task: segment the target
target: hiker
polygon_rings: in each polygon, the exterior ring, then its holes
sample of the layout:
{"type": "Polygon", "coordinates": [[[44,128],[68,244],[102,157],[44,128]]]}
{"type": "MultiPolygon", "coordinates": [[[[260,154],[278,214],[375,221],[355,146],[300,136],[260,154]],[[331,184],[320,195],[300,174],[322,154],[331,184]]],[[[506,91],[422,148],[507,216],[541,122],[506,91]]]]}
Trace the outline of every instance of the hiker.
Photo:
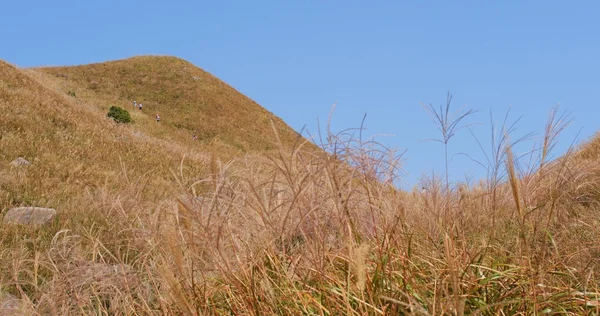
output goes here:
{"type": "Polygon", "coordinates": [[[143,106],[141,102],[139,104],[139,110],[142,110],[142,106],[143,106]]]}
{"type": "Polygon", "coordinates": [[[133,106],[134,104],[134,108],[137,108],[137,103],[134,99],[133,106]]]}
{"type": "Polygon", "coordinates": [[[198,140],[198,138],[195,132],[193,135],[193,140],[196,141],[198,140]]]}
{"type": "Polygon", "coordinates": [[[155,117],[156,118],[156,122],[160,122],[160,115],[157,113],[155,117]]]}

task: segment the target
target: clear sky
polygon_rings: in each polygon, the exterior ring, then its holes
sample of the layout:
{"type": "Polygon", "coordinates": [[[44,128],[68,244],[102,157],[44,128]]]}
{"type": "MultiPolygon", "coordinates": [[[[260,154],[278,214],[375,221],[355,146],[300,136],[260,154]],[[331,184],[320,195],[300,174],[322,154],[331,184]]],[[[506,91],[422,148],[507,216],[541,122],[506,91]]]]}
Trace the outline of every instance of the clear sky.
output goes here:
{"type": "MultiPolygon", "coordinates": [[[[580,1],[317,1],[301,0],[281,1],[58,1],[5,1],[0,12],[0,58],[21,67],[49,65],[75,65],[149,54],[174,55],[187,60],[219,77],[259,103],[299,131],[304,125],[314,134],[317,118],[325,122],[333,102],[338,102],[333,123],[334,130],[358,126],[366,112],[368,134],[395,134],[380,139],[385,145],[405,150],[405,187],[411,187],[422,174],[443,173],[443,149],[439,144],[426,140],[439,135],[420,103],[444,104],[447,91],[453,92],[455,107],[465,106],[480,111],[468,121],[481,124],[472,129],[485,143],[489,134],[489,112],[500,119],[510,107],[513,120],[522,116],[515,137],[533,132],[540,137],[548,111],[557,104],[574,115],[574,124],[563,134],[555,155],[559,155],[576,138],[583,142],[600,129],[600,18],[600,3],[580,1]]],[[[476,178],[485,175],[484,170],[463,156],[455,156],[451,163],[451,179],[458,181],[469,175],[476,178]]],[[[450,143],[450,155],[466,152],[478,159],[482,157],[469,132],[464,130],[450,143]]]]}

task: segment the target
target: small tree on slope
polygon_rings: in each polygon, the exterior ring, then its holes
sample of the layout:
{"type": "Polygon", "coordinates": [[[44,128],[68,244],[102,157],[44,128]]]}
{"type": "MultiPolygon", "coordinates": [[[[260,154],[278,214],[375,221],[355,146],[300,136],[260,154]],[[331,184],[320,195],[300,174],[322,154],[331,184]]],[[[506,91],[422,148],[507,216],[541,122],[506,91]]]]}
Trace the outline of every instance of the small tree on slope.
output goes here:
{"type": "Polygon", "coordinates": [[[124,109],[116,106],[111,106],[108,113],[107,112],[107,117],[111,117],[115,122],[120,123],[130,123],[131,119],[130,115],[127,110],[124,109]]]}

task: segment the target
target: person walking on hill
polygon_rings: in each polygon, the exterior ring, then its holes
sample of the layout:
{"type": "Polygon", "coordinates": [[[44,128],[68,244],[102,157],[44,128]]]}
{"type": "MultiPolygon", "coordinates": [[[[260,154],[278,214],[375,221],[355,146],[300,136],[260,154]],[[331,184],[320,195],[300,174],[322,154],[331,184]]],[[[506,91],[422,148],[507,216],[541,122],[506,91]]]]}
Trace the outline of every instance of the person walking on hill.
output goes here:
{"type": "Polygon", "coordinates": [[[137,104],[136,100],[134,100],[133,105],[134,105],[134,109],[137,108],[137,104]]]}
{"type": "Polygon", "coordinates": [[[196,141],[198,140],[198,138],[195,132],[193,135],[193,140],[196,141]]]}
{"type": "Polygon", "coordinates": [[[160,122],[160,118],[161,119],[159,114],[157,113],[155,117],[156,118],[156,122],[160,122]]]}
{"type": "Polygon", "coordinates": [[[141,102],[139,104],[139,110],[141,111],[142,110],[142,106],[143,106],[141,102]]]}

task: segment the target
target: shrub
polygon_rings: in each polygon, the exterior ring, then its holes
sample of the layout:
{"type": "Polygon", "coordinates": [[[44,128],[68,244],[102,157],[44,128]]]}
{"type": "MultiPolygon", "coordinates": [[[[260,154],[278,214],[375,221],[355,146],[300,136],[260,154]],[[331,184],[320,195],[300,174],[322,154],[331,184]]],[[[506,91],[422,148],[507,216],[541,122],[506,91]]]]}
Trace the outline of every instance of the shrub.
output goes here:
{"type": "Polygon", "coordinates": [[[72,97],[76,97],[76,93],[73,91],[69,90],[67,93],[68,95],[72,97]]]}
{"type": "Polygon", "coordinates": [[[116,106],[111,106],[108,113],[107,112],[107,116],[113,118],[114,121],[118,123],[130,123],[131,119],[130,115],[127,110],[124,109],[116,106]]]}

